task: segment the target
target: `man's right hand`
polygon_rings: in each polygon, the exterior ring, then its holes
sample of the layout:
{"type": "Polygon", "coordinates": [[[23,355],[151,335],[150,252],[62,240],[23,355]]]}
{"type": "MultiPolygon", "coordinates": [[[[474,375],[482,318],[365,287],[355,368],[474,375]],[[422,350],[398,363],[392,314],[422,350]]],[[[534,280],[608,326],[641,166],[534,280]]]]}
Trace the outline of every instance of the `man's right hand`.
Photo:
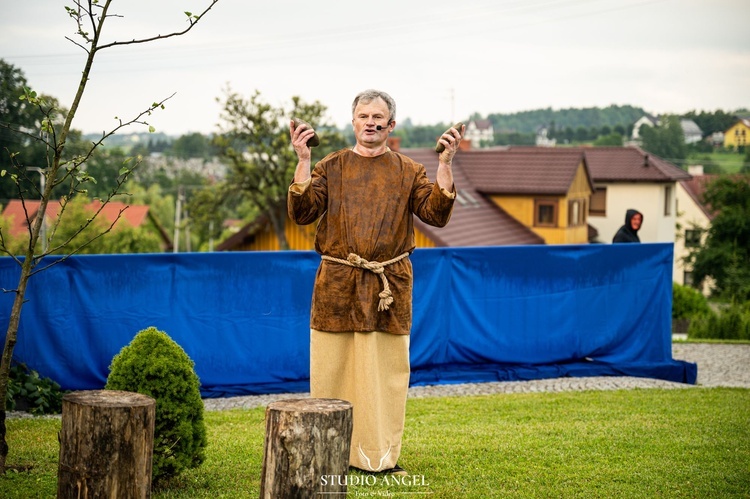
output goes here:
{"type": "Polygon", "coordinates": [[[313,129],[304,124],[295,128],[295,123],[292,119],[290,122],[290,133],[292,145],[298,157],[298,162],[293,181],[297,183],[303,182],[311,177],[310,169],[311,165],[311,149],[307,144],[308,141],[315,133],[313,129]]]}
{"type": "Polygon", "coordinates": [[[290,135],[293,147],[300,161],[301,160],[305,160],[309,162],[311,157],[311,150],[307,143],[315,134],[314,129],[303,123],[295,129],[295,124],[294,120],[290,120],[290,135]]]}

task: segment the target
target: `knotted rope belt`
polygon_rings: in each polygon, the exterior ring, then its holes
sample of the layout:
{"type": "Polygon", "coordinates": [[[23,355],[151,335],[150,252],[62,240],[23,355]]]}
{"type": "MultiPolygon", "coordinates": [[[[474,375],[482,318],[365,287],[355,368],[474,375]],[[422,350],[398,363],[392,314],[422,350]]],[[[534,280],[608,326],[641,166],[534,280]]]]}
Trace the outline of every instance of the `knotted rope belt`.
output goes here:
{"type": "Polygon", "coordinates": [[[349,254],[346,260],[333,257],[326,255],[322,255],[321,259],[357,268],[362,268],[370,271],[380,276],[383,285],[383,290],[378,295],[380,299],[378,309],[378,311],[388,310],[390,305],[394,302],[388,281],[384,273],[384,268],[403,259],[410,254],[406,252],[390,260],[384,262],[368,261],[353,253],[349,254]]]}

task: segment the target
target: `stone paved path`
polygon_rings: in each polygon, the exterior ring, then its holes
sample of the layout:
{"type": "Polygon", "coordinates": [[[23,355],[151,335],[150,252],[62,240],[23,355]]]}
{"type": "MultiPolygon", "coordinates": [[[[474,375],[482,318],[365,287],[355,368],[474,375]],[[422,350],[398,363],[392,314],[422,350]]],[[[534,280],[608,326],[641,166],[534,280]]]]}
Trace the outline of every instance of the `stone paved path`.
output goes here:
{"type": "MultiPolygon", "coordinates": [[[[731,387],[750,388],[750,344],[674,343],[673,348],[673,358],[698,363],[698,373],[697,386],[655,379],[630,377],[606,377],[560,378],[526,381],[478,383],[413,387],[409,389],[409,398],[437,396],[457,396],[502,393],[519,393],[597,390],[613,390],[639,388],[691,389],[698,387],[731,387]]],[[[236,397],[217,399],[204,399],[206,410],[221,410],[239,408],[247,409],[265,405],[279,399],[308,397],[310,393],[280,394],[236,397]]]]}

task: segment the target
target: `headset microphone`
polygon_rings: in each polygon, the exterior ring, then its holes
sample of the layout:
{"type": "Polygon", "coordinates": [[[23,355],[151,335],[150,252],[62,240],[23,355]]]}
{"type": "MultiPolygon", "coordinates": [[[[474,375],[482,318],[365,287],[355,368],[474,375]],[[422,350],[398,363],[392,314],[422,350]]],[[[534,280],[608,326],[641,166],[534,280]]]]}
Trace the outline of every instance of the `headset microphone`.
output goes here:
{"type": "Polygon", "coordinates": [[[376,130],[381,131],[379,130],[383,130],[383,129],[388,127],[390,125],[390,121],[385,127],[380,125],[378,125],[376,126],[376,130]]]}

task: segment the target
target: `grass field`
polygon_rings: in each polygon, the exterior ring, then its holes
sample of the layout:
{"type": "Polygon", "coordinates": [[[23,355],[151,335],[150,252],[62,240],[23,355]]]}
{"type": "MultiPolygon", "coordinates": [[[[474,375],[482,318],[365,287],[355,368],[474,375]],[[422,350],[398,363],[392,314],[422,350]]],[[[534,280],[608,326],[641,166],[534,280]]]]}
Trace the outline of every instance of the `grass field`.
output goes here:
{"type": "MultiPolygon", "coordinates": [[[[493,497],[648,498],[750,497],[750,390],[721,388],[662,389],[497,395],[465,397],[410,399],[407,405],[407,420],[401,463],[412,475],[397,482],[381,476],[349,475],[349,497],[489,498],[493,497]]],[[[181,475],[154,492],[156,498],[258,497],[264,439],[264,408],[205,413],[210,440],[205,464],[181,475]]],[[[60,419],[9,419],[8,424],[10,452],[8,465],[19,467],[0,478],[0,498],[55,497],[60,419]]]]}
{"type": "Polygon", "coordinates": [[[706,158],[712,163],[721,167],[724,173],[733,174],[739,172],[742,166],[744,158],[743,154],[731,152],[714,152],[712,153],[698,153],[690,155],[687,160],[687,164],[701,164],[705,167],[707,163],[706,158]]]}

